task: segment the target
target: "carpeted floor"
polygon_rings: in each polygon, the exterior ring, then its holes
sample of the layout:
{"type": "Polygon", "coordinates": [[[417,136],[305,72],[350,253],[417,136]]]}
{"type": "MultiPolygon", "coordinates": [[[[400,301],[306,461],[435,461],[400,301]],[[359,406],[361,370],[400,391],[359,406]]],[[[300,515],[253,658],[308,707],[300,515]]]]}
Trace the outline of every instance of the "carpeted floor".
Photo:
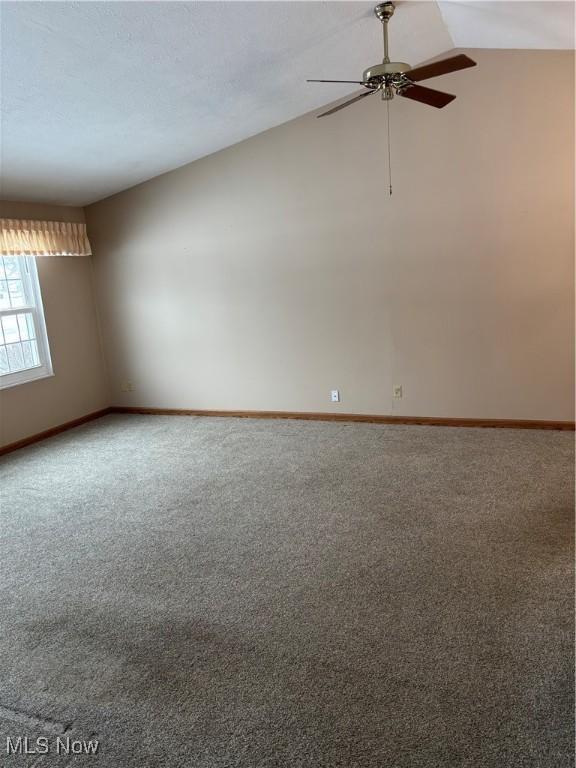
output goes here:
{"type": "Polygon", "coordinates": [[[0,552],[0,765],[112,768],[566,768],[572,766],[573,728],[573,434],[549,431],[466,429],[184,417],[111,416],[6,456],[2,461],[0,552]],[[46,737],[49,755],[6,756],[6,736],[46,737]],[[58,739],[99,740],[98,754],[81,757],[55,753],[58,739]]]}

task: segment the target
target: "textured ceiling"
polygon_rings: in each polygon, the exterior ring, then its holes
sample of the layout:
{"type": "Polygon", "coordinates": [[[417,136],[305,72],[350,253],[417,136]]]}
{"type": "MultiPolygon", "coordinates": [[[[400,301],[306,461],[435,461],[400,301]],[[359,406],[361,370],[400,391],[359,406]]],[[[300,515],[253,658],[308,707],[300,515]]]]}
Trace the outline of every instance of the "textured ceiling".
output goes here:
{"type": "Polygon", "coordinates": [[[573,49],[575,34],[575,3],[571,0],[533,0],[529,2],[494,0],[441,0],[438,4],[455,47],[470,48],[551,49],[573,49]]]}
{"type": "MultiPolygon", "coordinates": [[[[355,88],[351,86],[306,84],[306,77],[355,79],[366,67],[381,60],[381,26],[372,13],[374,2],[16,2],[2,1],[2,53],[1,196],[5,199],[84,205],[206,155],[342,97],[355,88]]],[[[566,22],[574,7],[572,2],[412,2],[399,2],[391,27],[391,57],[416,64],[455,47],[571,47],[566,22]]]]}

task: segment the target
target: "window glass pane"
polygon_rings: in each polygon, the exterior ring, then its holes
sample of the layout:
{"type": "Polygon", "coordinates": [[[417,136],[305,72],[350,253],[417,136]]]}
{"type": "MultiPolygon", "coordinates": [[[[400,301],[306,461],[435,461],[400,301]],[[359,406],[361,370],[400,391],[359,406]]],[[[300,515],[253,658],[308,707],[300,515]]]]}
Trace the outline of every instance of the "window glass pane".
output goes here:
{"type": "Polygon", "coordinates": [[[4,264],[4,257],[0,256],[0,280],[2,280],[6,279],[4,264]]]}
{"type": "Polygon", "coordinates": [[[0,346],[0,375],[5,375],[3,374],[9,373],[9,368],[7,356],[6,347],[4,346],[0,346]]]}
{"type": "Polygon", "coordinates": [[[30,338],[29,329],[29,324],[26,319],[31,316],[31,313],[19,313],[17,316],[18,325],[19,327],[20,339],[24,341],[30,338]]]}
{"type": "Polygon", "coordinates": [[[2,324],[4,332],[5,342],[7,344],[16,342],[20,340],[19,331],[17,320],[15,315],[2,316],[2,324]]]}
{"type": "Polygon", "coordinates": [[[40,361],[38,348],[36,340],[32,340],[30,343],[32,355],[33,363],[34,366],[38,366],[40,365],[40,361]]]}
{"type": "Polygon", "coordinates": [[[20,343],[11,344],[6,347],[8,356],[8,361],[11,372],[14,372],[25,368],[22,347],[20,343]]]}
{"type": "Polygon", "coordinates": [[[8,289],[7,281],[3,280],[0,280],[0,309],[7,309],[11,307],[8,289]]]}
{"type": "Polygon", "coordinates": [[[28,329],[28,338],[32,339],[37,337],[32,313],[26,313],[26,317],[28,329]]]}
{"type": "Polygon", "coordinates": [[[13,308],[21,307],[26,305],[24,289],[22,280],[8,280],[8,287],[10,296],[11,304],[13,308]]]}
{"type": "Polygon", "coordinates": [[[22,344],[22,348],[24,363],[24,367],[28,369],[34,367],[38,365],[37,358],[34,353],[33,344],[35,347],[35,342],[29,341],[23,341],[22,344]]]}
{"type": "Polygon", "coordinates": [[[3,258],[6,275],[6,279],[21,279],[21,269],[23,265],[23,261],[18,257],[8,256],[4,256],[3,258]]]}

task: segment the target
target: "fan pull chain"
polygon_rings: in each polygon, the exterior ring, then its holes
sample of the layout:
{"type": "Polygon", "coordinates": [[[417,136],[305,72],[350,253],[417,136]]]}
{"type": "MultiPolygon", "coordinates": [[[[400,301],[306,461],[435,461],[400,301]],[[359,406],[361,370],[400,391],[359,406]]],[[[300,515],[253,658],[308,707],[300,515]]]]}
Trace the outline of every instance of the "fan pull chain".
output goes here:
{"type": "Polygon", "coordinates": [[[391,159],[391,145],[390,122],[390,112],[389,108],[390,104],[390,100],[386,100],[387,116],[387,137],[388,159],[389,190],[389,195],[392,196],[392,182],[391,159]]]}

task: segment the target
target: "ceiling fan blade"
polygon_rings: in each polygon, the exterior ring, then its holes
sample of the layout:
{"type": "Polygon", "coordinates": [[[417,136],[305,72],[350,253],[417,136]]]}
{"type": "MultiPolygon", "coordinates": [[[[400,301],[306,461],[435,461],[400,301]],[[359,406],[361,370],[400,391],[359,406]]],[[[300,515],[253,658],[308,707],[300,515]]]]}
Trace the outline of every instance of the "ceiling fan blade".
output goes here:
{"type": "Polygon", "coordinates": [[[417,85],[413,85],[406,88],[400,92],[401,96],[433,106],[437,108],[443,108],[456,98],[454,95],[445,93],[440,91],[417,85]]]}
{"type": "Polygon", "coordinates": [[[330,115],[376,92],[379,89],[372,89],[366,91],[343,103],[317,116],[318,118],[330,115]]]}
{"type": "Polygon", "coordinates": [[[363,81],[357,81],[339,80],[309,79],[305,81],[307,82],[328,83],[346,83],[359,84],[363,84],[363,81]]]}
{"type": "Polygon", "coordinates": [[[425,65],[416,67],[406,72],[406,76],[412,81],[416,82],[471,67],[476,66],[475,62],[463,53],[455,56],[425,65]]]}

